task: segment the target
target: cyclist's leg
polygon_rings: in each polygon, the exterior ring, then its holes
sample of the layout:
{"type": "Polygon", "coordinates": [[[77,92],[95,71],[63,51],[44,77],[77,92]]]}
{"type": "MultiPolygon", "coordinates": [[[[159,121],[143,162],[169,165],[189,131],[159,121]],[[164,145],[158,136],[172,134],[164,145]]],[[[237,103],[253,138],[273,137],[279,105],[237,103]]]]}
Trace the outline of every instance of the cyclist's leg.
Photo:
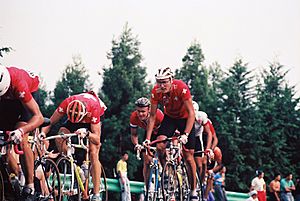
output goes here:
{"type": "MultiPolygon", "coordinates": [[[[197,182],[196,178],[196,174],[197,170],[196,169],[196,165],[194,157],[195,139],[195,131],[194,127],[193,127],[189,135],[187,144],[185,146],[184,144],[183,154],[187,166],[187,170],[188,172],[190,185],[191,191],[191,197],[189,198],[193,199],[197,196],[196,187],[196,182],[197,182]]],[[[183,120],[178,120],[179,130],[182,134],[184,132],[186,121],[185,119],[183,120]]]]}
{"type": "MultiPolygon", "coordinates": [[[[56,146],[59,152],[62,153],[66,154],[67,150],[67,145],[65,139],[60,138],[56,138],[55,141],[56,146]]],[[[66,133],[70,133],[70,130],[65,127],[61,127],[59,130],[59,132],[62,132],[68,134],[66,133]]]]}
{"type": "MultiPolygon", "coordinates": [[[[9,131],[13,131],[15,128],[16,123],[19,121],[19,116],[21,115],[22,105],[20,101],[16,100],[11,100],[1,99],[0,102],[0,130],[9,131]]],[[[20,172],[20,168],[18,164],[19,163],[19,159],[17,155],[15,153],[13,149],[9,150],[6,151],[6,160],[8,164],[8,168],[9,172],[15,174],[16,176],[20,172]]]]}
{"type": "Polygon", "coordinates": [[[143,172],[144,182],[146,185],[146,190],[149,190],[147,189],[148,187],[148,181],[150,173],[150,165],[152,158],[151,156],[147,155],[144,153],[143,154],[143,172]]]}
{"type": "MultiPolygon", "coordinates": [[[[173,119],[166,115],[165,115],[158,132],[157,135],[157,140],[163,140],[167,138],[168,137],[172,137],[174,133],[177,128],[176,124],[176,120],[173,119]]],[[[157,143],[156,148],[157,146],[158,157],[161,163],[162,167],[164,167],[166,162],[166,143],[157,143]]]]}
{"type": "Polygon", "coordinates": [[[101,167],[99,159],[99,153],[101,145],[101,144],[96,145],[94,144],[90,141],[89,152],[90,159],[91,163],[91,171],[92,181],[94,186],[93,190],[93,194],[99,194],[100,189],[100,185],[101,169],[100,169],[101,167]]]}

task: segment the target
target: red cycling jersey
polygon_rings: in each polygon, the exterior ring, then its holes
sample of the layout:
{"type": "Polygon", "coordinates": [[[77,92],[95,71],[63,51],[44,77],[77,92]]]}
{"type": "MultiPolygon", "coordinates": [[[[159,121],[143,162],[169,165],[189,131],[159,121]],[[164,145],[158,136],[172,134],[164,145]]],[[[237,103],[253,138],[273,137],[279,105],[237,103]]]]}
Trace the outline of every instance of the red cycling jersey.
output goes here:
{"type": "Polygon", "coordinates": [[[8,70],[11,78],[11,81],[10,86],[8,90],[1,98],[2,99],[10,99],[14,100],[18,99],[24,103],[25,103],[29,102],[32,98],[32,94],[31,93],[36,91],[38,90],[39,82],[39,77],[33,73],[25,70],[14,67],[7,67],[8,70]]]}
{"type": "MultiPolygon", "coordinates": [[[[137,111],[133,111],[130,117],[130,127],[135,128],[139,127],[146,130],[148,122],[148,120],[144,121],[141,121],[138,117],[137,111]]],[[[164,116],[161,110],[159,109],[157,109],[156,116],[155,125],[154,123],[153,133],[156,134],[157,134],[159,128],[164,117],[164,116]]]]}
{"type": "Polygon", "coordinates": [[[92,92],[85,92],[87,93],[83,93],[76,95],[71,96],[67,98],[61,103],[57,109],[57,112],[61,114],[66,114],[66,111],[69,104],[71,102],[74,100],[78,100],[84,103],[86,107],[87,114],[82,120],[80,123],[87,123],[96,124],[100,122],[100,117],[103,115],[106,108],[105,104],[92,92]]]}
{"type": "Polygon", "coordinates": [[[184,101],[188,100],[191,96],[190,91],[188,87],[183,81],[174,79],[171,87],[171,91],[168,93],[162,93],[159,88],[156,84],[152,90],[151,101],[152,104],[156,104],[161,103],[164,107],[164,113],[172,118],[177,119],[181,119],[188,118],[188,113],[185,107],[184,106],[184,101]]]}

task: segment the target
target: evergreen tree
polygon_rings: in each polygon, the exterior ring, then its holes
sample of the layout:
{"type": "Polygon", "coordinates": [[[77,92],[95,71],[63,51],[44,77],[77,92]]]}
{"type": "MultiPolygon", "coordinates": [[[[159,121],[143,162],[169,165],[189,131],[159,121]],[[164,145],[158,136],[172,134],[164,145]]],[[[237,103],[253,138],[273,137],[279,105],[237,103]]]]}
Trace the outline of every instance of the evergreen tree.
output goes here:
{"type": "Polygon", "coordinates": [[[52,98],[55,108],[66,98],[72,95],[78,94],[91,89],[91,84],[89,80],[89,76],[80,56],[74,56],[73,59],[73,63],[66,66],[65,70],[62,74],[62,78],[56,83],[56,86],[54,90],[54,97],[52,98]]]}
{"type": "Polygon", "coordinates": [[[242,63],[242,60],[237,60],[229,70],[229,72],[225,78],[220,84],[220,88],[218,95],[220,100],[218,104],[220,115],[218,118],[219,125],[218,130],[219,145],[222,149],[223,153],[223,162],[228,168],[227,178],[228,178],[226,183],[230,190],[239,190],[241,189],[246,190],[248,187],[249,179],[249,167],[253,164],[245,164],[245,155],[251,154],[245,145],[249,143],[247,138],[250,137],[253,130],[251,123],[253,116],[253,108],[251,100],[253,96],[253,92],[251,88],[251,82],[253,78],[250,75],[250,71],[247,70],[247,64],[242,63]]]}
{"type": "Polygon", "coordinates": [[[298,156],[299,154],[299,138],[300,140],[299,129],[300,122],[299,115],[299,107],[297,110],[297,106],[299,103],[299,99],[295,97],[294,87],[289,87],[285,79],[287,71],[284,71],[284,66],[278,63],[274,63],[270,65],[268,70],[264,70],[262,74],[263,84],[258,84],[258,97],[257,108],[259,116],[256,123],[260,129],[258,130],[257,143],[258,150],[255,149],[258,167],[262,167],[265,171],[267,177],[274,172],[279,171],[283,173],[291,172],[295,173],[297,167],[299,172],[300,161],[298,156]]]}
{"type": "Polygon", "coordinates": [[[187,51],[186,55],[182,58],[183,66],[175,71],[176,77],[177,78],[182,80],[189,86],[191,93],[193,96],[193,100],[197,102],[202,110],[206,111],[206,105],[207,105],[209,101],[208,100],[210,97],[210,88],[208,84],[208,72],[207,67],[203,66],[204,56],[200,44],[195,41],[190,45],[190,46],[187,51]]]}
{"type": "MultiPolygon", "coordinates": [[[[101,153],[101,160],[103,164],[107,164],[106,169],[111,171],[115,166],[120,157],[122,151],[132,151],[133,147],[132,143],[130,139],[129,120],[131,112],[134,110],[134,103],[136,99],[142,96],[149,97],[149,83],[146,82],[146,67],[141,66],[142,56],[139,49],[140,43],[137,38],[133,36],[131,29],[126,24],[120,38],[112,40],[112,46],[107,58],[111,60],[111,66],[104,69],[103,80],[103,84],[100,95],[107,106],[106,117],[103,124],[104,129],[103,134],[105,138],[105,143],[103,143],[101,153]]],[[[134,159],[135,157],[129,152],[129,158],[128,165],[129,177],[133,178],[133,174],[139,169],[141,170],[141,163],[134,159]]]]}

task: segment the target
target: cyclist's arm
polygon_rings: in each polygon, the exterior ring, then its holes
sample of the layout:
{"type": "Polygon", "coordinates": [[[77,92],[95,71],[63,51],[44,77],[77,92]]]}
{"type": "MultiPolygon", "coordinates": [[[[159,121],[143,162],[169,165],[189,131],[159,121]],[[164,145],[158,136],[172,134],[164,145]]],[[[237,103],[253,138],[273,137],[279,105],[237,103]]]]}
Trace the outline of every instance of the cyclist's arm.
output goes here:
{"type": "Polygon", "coordinates": [[[152,132],[153,132],[153,130],[156,118],[156,114],[158,106],[157,104],[152,103],[150,107],[150,114],[149,121],[147,126],[146,139],[150,140],[152,132]]]}
{"type": "Polygon", "coordinates": [[[46,127],[44,127],[42,128],[42,132],[44,132],[46,134],[50,131],[51,127],[52,126],[58,122],[58,121],[65,115],[60,113],[56,110],[52,115],[50,119],[50,125],[46,127]]]}
{"type": "Polygon", "coordinates": [[[131,140],[134,145],[137,145],[138,143],[138,137],[137,128],[130,128],[131,134],[131,140]]]}
{"type": "Polygon", "coordinates": [[[23,103],[26,108],[33,114],[32,118],[27,122],[27,124],[21,127],[24,133],[27,133],[31,131],[40,126],[43,122],[44,121],[42,113],[41,113],[38,105],[36,101],[32,98],[31,99],[31,100],[25,103],[23,103]]]}
{"type": "Polygon", "coordinates": [[[206,149],[210,149],[211,147],[212,137],[212,133],[210,129],[209,124],[208,123],[204,125],[204,129],[206,134],[207,134],[207,142],[206,149]]]}
{"type": "Polygon", "coordinates": [[[215,130],[211,122],[209,120],[210,124],[210,129],[212,133],[212,144],[211,149],[214,150],[214,149],[218,144],[218,138],[216,134],[215,130]]]}
{"type": "Polygon", "coordinates": [[[184,101],[184,106],[186,107],[188,114],[188,116],[186,126],[184,132],[186,133],[190,133],[194,125],[195,118],[195,114],[194,109],[192,103],[192,99],[190,98],[184,101]]]}

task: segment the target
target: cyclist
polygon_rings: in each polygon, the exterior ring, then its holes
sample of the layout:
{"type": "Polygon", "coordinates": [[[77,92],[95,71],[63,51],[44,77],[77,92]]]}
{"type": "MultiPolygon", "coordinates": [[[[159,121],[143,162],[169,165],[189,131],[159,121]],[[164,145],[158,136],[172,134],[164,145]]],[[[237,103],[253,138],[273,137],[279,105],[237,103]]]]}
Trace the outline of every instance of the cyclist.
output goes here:
{"type": "MultiPolygon", "coordinates": [[[[34,180],[33,176],[34,166],[34,157],[28,142],[28,138],[29,132],[40,126],[44,121],[38,105],[38,98],[39,76],[25,70],[14,67],[5,67],[0,65],[0,130],[10,130],[9,138],[17,144],[21,144],[24,152],[20,157],[21,166],[25,176],[25,186],[22,190],[22,199],[28,201],[34,200],[34,180]]],[[[12,154],[8,150],[7,155],[8,163],[12,170],[11,171],[18,175],[19,171],[18,165],[12,154]]]]}
{"type": "MultiPolygon", "coordinates": [[[[100,196],[99,192],[100,188],[100,176],[101,172],[100,168],[99,153],[101,144],[100,140],[101,132],[101,122],[100,117],[103,115],[106,108],[105,104],[101,101],[93,91],[83,93],[71,96],[65,99],[59,106],[52,115],[50,119],[51,123],[48,127],[43,128],[42,130],[45,134],[49,132],[51,127],[61,119],[66,114],[68,119],[66,122],[59,130],[59,132],[68,133],[76,132],[79,136],[89,138],[90,143],[89,146],[89,154],[91,162],[91,171],[92,181],[94,186],[93,191],[93,195],[92,200],[96,201],[100,200],[100,196]]],[[[63,139],[57,138],[56,143],[57,147],[60,152],[66,152],[67,148],[67,144],[63,143],[63,139]]]]}
{"type": "MultiPolygon", "coordinates": [[[[138,126],[146,131],[147,125],[149,121],[150,113],[150,100],[144,97],[141,97],[135,101],[135,107],[136,105],[135,111],[132,112],[130,118],[131,142],[135,145],[135,150],[139,149],[142,147],[138,142],[138,131],[137,133],[138,126]]],[[[143,153],[143,161],[144,159],[143,168],[143,173],[145,184],[149,184],[148,183],[149,174],[150,168],[149,170],[151,159],[152,159],[150,156],[143,153]]],[[[164,116],[161,110],[157,109],[156,114],[156,118],[153,131],[153,134],[156,135],[164,116]]],[[[147,185],[145,186],[148,187],[147,185]]]]}
{"type": "MultiPolygon", "coordinates": [[[[186,161],[191,189],[190,200],[198,200],[196,189],[196,165],[193,157],[195,144],[195,134],[194,125],[195,115],[192,103],[192,99],[189,88],[182,80],[173,79],[173,73],[169,67],[159,69],[155,76],[156,80],[156,84],[152,90],[149,122],[147,128],[146,139],[142,144],[149,145],[156,118],[156,113],[159,103],[164,107],[164,118],[158,131],[157,138],[158,140],[162,140],[173,135],[176,129],[181,132],[180,141],[184,144],[184,149],[183,154],[186,161]]],[[[157,148],[160,160],[163,166],[165,163],[166,143],[158,143],[157,148]]]]}
{"type": "Polygon", "coordinates": [[[212,192],[210,196],[209,195],[210,193],[213,188],[213,185],[215,173],[216,173],[224,167],[222,163],[222,152],[220,148],[219,147],[215,147],[213,150],[213,158],[211,158],[211,162],[209,163],[207,167],[206,178],[206,186],[204,195],[204,199],[209,200],[208,197],[213,197],[213,196],[212,192]]]}
{"type": "MultiPolygon", "coordinates": [[[[212,136],[216,136],[215,131],[210,120],[209,120],[207,115],[204,111],[199,111],[199,105],[194,101],[193,100],[193,105],[195,112],[195,134],[196,138],[195,147],[195,153],[194,155],[197,166],[199,168],[199,172],[203,182],[204,178],[207,167],[207,157],[203,153],[199,153],[199,152],[204,151],[210,156],[208,157],[212,157],[213,153],[212,149],[210,148],[214,148],[216,145],[211,146],[212,142],[212,136]]],[[[216,141],[215,139],[214,142],[216,141]]]]}

